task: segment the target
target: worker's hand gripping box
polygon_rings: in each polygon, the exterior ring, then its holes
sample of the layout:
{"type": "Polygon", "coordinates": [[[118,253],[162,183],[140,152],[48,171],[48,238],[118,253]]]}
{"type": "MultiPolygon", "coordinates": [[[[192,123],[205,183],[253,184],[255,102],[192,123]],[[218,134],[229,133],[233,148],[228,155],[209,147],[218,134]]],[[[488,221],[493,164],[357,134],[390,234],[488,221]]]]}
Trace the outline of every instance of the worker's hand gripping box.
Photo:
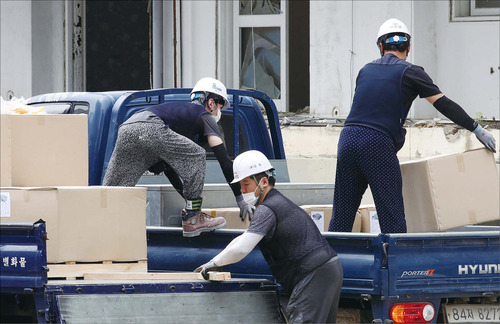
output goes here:
{"type": "Polygon", "coordinates": [[[33,115],[21,115],[1,114],[1,186],[29,187],[74,185],[79,186],[88,185],[88,138],[87,115],[82,114],[60,115],[49,115],[45,114],[33,115]]]}
{"type": "Polygon", "coordinates": [[[203,208],[201,211],[213,217],[221,217],[225,218],[226,222],[225,229],[246,229],[250,226],[250,221],[247,216],[244,221],[241,220],[240,215],[240,209],[236,207],[230,207],[228,208],[203,208]]]}
{"type": "MultiPolygon", "coordinates": [[[[328,231],[329,226],[332,215],[332,204],[327,204],[323,205],[305,205],[299,206],[304,210],[305,210],[308,215],[311,216],[320,231],[328,231]]],[[[361,232],[361,218],[359,213],[357,213],[355,219],[353,226],[352,232],[361,232]]]]}
{"type": "Polygon", "coordinates": [[[500,219],[499,202],[500,197],[499,190],[499,177],[493,154],[485,149],[478,149],[457,154],[445,155],[401,163],[401,167],[403,179],[403,191],[406,219],[408,232],[417,232],[440,231],[472,224],[476,224],[500,219]]]}
{"type": "Polygon", "coordinates": [[[84,262],[113,261],[132,261],[145,260],[147,256],[146,227],[146,188],[132,187],[107,187],[94,186],[90,187],[56,187],[34,188],[1,188],[2,204],[1,222],[34,222],[42,218],[46,223],[48,240],[47,245],[47,262],[54,263],[71,261],[84,262]]]}

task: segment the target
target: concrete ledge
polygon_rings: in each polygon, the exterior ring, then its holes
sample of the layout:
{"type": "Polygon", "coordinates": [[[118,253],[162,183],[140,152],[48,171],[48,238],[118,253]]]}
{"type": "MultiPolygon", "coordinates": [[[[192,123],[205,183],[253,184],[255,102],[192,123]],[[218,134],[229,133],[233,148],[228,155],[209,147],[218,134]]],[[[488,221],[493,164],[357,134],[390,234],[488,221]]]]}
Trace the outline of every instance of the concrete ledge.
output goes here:
{"type": "MultiPolygon", "coordinates": [[[[411,160],[443,154],[459,153],[464,151],[484,147],[476,138],[475,135],[468,131],[454,126],[439,127],[427,128],[411,127],[407,128],[406,142],[403,148],[398,152],[398,156],[401,161],[411,160]]],[[[301,126],[286,126],[281,129],[284,143],[284,147],[287,158],[336,158],[337,154],[337,145],[342,126],[326,125],[313,127],[301,126]]],[[[500,130],[494,129],[489,131],[495,136],[497,147],[497,152],[494,159],[499,163],[500,130]]]]}

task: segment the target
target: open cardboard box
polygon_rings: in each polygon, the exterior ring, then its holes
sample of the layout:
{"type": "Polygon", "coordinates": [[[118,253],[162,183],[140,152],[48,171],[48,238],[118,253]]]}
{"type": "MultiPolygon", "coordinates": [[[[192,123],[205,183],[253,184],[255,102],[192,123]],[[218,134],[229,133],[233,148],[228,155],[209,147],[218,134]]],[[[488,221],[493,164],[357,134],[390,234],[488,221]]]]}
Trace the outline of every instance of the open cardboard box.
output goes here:
{"type": "Polygon", "coordinates": [[[437,156],[418,160],[401,163],[401,168],[403,179],[403,191],[406,219],[408,232],[420,232],[441,231],[462,226],[496,220],[500,219],[500,208],[499,177],[493,153],[483,148],[455,154],[437,156]]]}

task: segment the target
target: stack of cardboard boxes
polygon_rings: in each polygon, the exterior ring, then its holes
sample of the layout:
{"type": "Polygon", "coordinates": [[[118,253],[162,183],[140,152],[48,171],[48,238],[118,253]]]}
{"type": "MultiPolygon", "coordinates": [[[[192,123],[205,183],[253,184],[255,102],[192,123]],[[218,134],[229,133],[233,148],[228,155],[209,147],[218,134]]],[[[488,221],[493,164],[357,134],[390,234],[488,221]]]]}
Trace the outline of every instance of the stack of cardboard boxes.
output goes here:
{"type": "Polygon", "coordinates": [[[1,114],[1,223],[45,221],[47,230],[47,263],[78,262],[124,261],[138,261],[147,259],[146,224],[146,188],[132,187],[112,187],[88,186],[88,142],[87,115],[19,115],[1,114]]]}

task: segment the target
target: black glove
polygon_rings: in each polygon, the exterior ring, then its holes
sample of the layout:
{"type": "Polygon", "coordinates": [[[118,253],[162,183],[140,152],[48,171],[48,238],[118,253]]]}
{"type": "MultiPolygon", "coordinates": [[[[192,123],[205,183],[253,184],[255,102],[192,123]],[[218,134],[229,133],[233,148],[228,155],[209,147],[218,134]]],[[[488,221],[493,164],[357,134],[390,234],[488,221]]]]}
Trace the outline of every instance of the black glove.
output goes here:
{"type": "Polygon", "coordinates": [[[149,168],[148,171],[154,173],[155,175],[159,175],[161,173],[165,171],[168,166],[166,162],[162,160],[161,160],[149,168]]]}

